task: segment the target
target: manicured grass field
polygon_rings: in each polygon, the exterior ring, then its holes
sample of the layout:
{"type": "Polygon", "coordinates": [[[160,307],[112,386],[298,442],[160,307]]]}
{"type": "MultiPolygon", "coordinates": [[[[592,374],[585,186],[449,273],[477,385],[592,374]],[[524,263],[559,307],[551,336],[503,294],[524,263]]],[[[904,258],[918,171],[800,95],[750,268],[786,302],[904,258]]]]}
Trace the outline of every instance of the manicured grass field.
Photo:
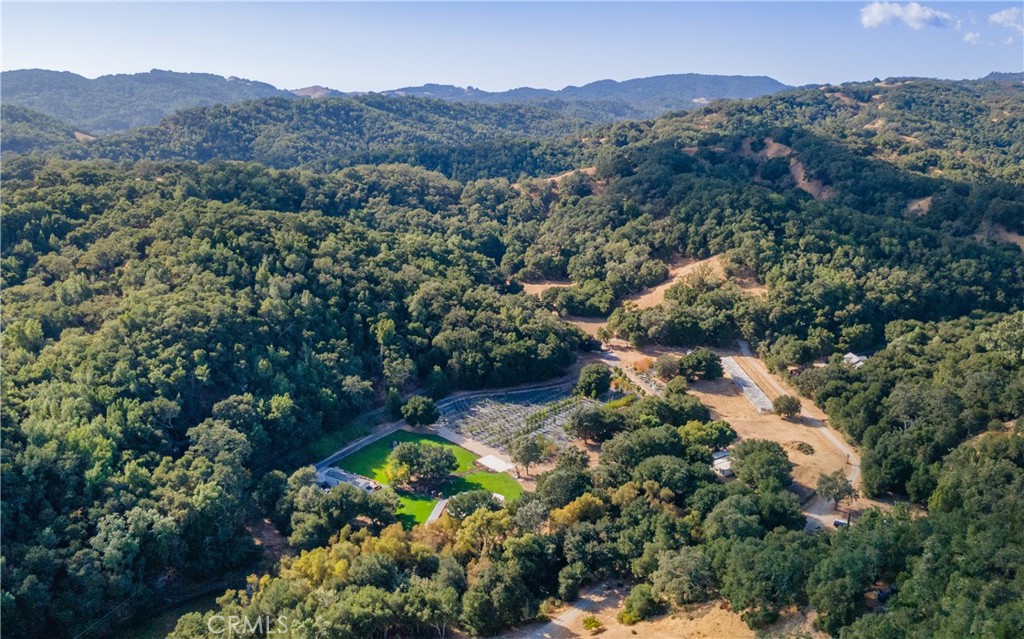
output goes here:
{"type": "MultiPolygon", "coordinates": [[[[380,483],[388,484],[385,472],[388,457],[393,447],[393,442],[417,442],[449,448],[455,456],[458,464],[455,474],[468,473],[460,477],[451,477],[446,483],[442,492],[446,497],[473,490],[485,490],[505,496],[507,500],[515,499],[523,493],[521,485],[507,473],[493,473],[483,470],[473,470],[477,455],[437,436],[417,434],[399,430],[341,459],[338,465],[342,469],[371,478],[380,483]]],[[[437,500],[433,498],[399,490],[401,505],[398,511],[399,519],[409,528],[414,524],[425,522],[437,500]]]]}
{"type": "Polygon", "coordinates": [[[400,501],[400,506],[396,512],[398,520],[408,529],[417,524],[425,523],[438,500],[431,497],[400,491],[398,493],[400,501]]]}
{"type": "Polygon", "coordinates": [[[473,453],[437,436],[417,434],[399,430],[341,459],[338,465],[342,469],[371,478],[380,483],[387,483],[387,479],[384,473],[393,442],[418,442],[431,445],[439,445],[450,449],[454,453],[458,463],[456,474],[473,469],[473,463],[477,457],[473,453]]]}
{"type": "Polygon", "coordinates": [[[505,496],[507,500],[515,499],[523,493],[523,488],[514,478],[507,473],[494,473],[482,470],[460,477],[453,477],[447,483],[443,492],[446,497],[473,490],[485,490],[505,496]]]}

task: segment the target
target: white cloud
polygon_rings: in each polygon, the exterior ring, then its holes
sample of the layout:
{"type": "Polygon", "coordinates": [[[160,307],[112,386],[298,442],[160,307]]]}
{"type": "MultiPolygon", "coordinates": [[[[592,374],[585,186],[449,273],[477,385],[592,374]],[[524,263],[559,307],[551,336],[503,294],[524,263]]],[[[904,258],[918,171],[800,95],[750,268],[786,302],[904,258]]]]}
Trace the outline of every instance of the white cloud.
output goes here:
{"type": "Polygon", "coordinates": [[[1003,42],[1003,44],[1010,45],[1014,44],[1014,39],[1011,35],[1011,37],[1007,37],[1003,42]]]}
{"type": "Polygon", "coordinates": [[[866,28],[873,28],[897,22],[902,22],[916,31],[929,26],[940,27],[954,26],[956,22],[953,16],[946,12],[927,7],[915,2],[909,2],[904,4],[876,1],[863,7],[860,11],[861,25],[866,28]]]}
{"type": "Polygon", "coordinates": [[[996,25],[1012,29],[1024,34],[1024,11],[1019,6],[994,13],[989,16],[989,22],[996,25]]]}
{"type": "Polygon", "coordinates": [[[976,45],[981,42],[981,38],[980,33],[976,32],[968,32],[964,35],[963,40],[964,42],[972,45],[976,45]]]}

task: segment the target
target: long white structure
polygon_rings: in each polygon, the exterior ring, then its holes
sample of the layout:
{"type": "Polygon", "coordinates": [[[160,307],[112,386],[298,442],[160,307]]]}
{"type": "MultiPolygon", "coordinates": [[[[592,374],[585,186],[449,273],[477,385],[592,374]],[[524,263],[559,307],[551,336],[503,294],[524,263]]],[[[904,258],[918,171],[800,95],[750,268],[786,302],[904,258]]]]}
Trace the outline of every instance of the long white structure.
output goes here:
{"type": "Polygon", "coordinates": [[[747,399],[755,408],[760,413],[772,413],[773,409],[772,402],[759,387],[740,366],[732,357],[723,357],[722,362],[723,368],[747,399]]]}
{"type": "Polygon", "coordinates": [[[512,469],[512,465],[494,455],[487,455],[481,457],[476,460],[476,463],[494,472],[505,472],[512,469]]]}

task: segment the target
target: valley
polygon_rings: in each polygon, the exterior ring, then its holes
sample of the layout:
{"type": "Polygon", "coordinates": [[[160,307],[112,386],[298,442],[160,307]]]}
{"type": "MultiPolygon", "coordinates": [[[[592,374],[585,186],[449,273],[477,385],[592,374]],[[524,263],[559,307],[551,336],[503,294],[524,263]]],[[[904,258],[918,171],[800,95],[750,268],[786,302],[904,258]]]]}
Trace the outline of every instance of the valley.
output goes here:
{"type": "Polygon", "coordinates": [[[432,83],[385,91],[282,90],[269,83],[166,71],[97,77],[39,70],[5,71],[0,159],[3,537],[2,616],[10,635],[89,639],[145,633],[179,639],[210,639],[219,620],[273,618],[298,637],[345,639],[794,636],[830,637],[1013,636],[1021,616],[1024,501],[1024,171],[1024,90],[1016,74],[961,80],[893,78],[790,87],[766,77],[683,74],[499,92],[432,83]]]}

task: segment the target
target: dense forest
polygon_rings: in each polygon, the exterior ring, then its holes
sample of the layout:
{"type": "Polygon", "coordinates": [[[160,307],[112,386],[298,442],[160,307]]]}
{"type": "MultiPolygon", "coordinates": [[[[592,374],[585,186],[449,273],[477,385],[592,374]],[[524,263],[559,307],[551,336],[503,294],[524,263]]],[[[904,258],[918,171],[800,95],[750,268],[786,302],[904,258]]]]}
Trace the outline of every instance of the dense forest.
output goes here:
{"type": "MultiPolygon", "coordinates": [[[[3,616],[12,634],[101,635],[167,592],[249,564],[256,553],[247,523],[268,515],[302,554],[220,598],[218,613],[286,616],[296,637],[443,637],[451,627],[487,635],[535,618],[557,600],[572,601],[584,585],[611,577],[635,583],[622,616],[634,622],[675,606],[722,597],[753,627],[762,629],[793,603],[817,610],[820,628],[838,637],[1015,636],[1023,623],[1024,435],[1014,423],[1024,411],[1024,261],[1017,246],[994,240],[994,229],[1024,232],[1021,86],[1010,82],[887,81],[793,91],[756,100],[717,103],[697,111],[583,131],[581,122],[541,108],[371,96],[317,100],[267,100],[181,111],[156,126],[86,143],[60,143],[68,128],[28,110],[3,109],[22,129],[4,133],[2,225],[3,331],[3,616]],[[928,516],[912,516],[907,506],[867,513],[850,529],[807,536],[783,449],[770,441],[748,440],[734,446],[737,481],[721,485],[709,470],[710,451],[736,437],[675,380],[666,393],[599,409],[600,459],[594,466],[568,448],[522,499],[406,531],[388,494],[313,487],[301,446],[366,410],[442,376],[445,389],[499,387],[556,377],[596,343],[556,315],[609,316],[608,333],[636,344],[721,345],[746,337],[774,368],[823,361],[793,381],[863,453],[863,491],[920,505],[928,516]],[[723,255],[725,272],[763,285],[762,297],[706,272],[672,286],[660,306],[641,310],[619,304],[629,294],[664,280],[675,259],[723,255]],[[885,610],[869,609],[865,595],[879,583],[899,585],[885,610]],[[522,281],[571,279],[538,299],[521,293],[522,281]],[[840,361],[848,350],[872,354],[859,370],[840,361]],[[8,134],[41,140],[30,147],[7,147],[8,134]]],[[[209,617],[182,617],[174,637],[207,637],[209,617]]]]}
{"type": "MultiPolygon", "coordinates": [[[[303,167],[324,171],[351,165],[400,162],[429,168],[463,180],[484,177],[516,177],[564,171],[572,167],[581,143],[552,138],[582,129],[586,122],[534,106],[467,104],[412,98],[390,98],[372,94],[362,96],[308,100],[273,99],[182,110],[162,121],[159,125],[61,147],[55,152],[72,159],[111,159],[119,162],[145,160],[190,160],[205,162],[216,159],[250,161],[277,168],[303,167]]],[[[48,138],[41,138],[39,148],[51,145],[48,138]]]]}
{"type": "Polygon", "coordinates": [[[27,153],[44,150],[73,142],[75,138],[73,128],[57,119],[29,109],[4,103],[0,107],[0,149],[7,153],[27,153]]]}

